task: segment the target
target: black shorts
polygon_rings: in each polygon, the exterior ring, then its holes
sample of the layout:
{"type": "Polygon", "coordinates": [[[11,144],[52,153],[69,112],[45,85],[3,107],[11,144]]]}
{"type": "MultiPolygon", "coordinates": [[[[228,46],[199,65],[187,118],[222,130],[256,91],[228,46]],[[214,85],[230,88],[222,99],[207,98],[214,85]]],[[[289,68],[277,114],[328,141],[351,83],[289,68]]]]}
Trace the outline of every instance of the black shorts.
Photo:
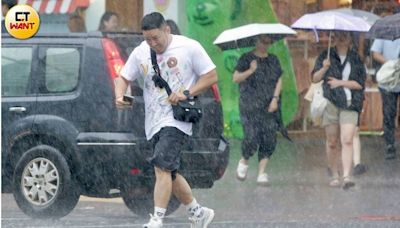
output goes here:
{"type": "Polygon", "coordinates": [[[181,152],[185,144],[187,139],[187,135],[185,133],[174,127],[163,127],[159,132],[152,137],[150,141],[152,145],[153,151],[153,156],[148,159],[151,164],[161,169],[173,172],[179,170],[181,156],[181,152]]]}

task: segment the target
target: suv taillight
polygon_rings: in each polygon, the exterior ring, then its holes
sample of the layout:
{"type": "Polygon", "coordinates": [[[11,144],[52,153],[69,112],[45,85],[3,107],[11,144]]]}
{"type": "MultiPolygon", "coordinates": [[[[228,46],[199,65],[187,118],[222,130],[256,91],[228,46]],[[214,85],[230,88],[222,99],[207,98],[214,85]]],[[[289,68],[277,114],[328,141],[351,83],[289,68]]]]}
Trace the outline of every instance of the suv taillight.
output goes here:
{"type": "Polygon", "coordinates": [[[122,58],[120,54],[119,48],[117,46],[111,39],[107,38],[103,38],[102,40],[102,44],[104,49],[104,54],[106,59],[106,63],[109,71],[109,74],[112,80],[113,80],[119,76],[119,73],[123,66],[124,66],[125,62],[122,58]]]}
{"type": "Polygon", "coordinates": [[[219,91],[218,86],[219,85],[216,84],[212,85],[211,89],[215,100],[215,101],[219,103],[221,101],[221,97],[219,91]]]}

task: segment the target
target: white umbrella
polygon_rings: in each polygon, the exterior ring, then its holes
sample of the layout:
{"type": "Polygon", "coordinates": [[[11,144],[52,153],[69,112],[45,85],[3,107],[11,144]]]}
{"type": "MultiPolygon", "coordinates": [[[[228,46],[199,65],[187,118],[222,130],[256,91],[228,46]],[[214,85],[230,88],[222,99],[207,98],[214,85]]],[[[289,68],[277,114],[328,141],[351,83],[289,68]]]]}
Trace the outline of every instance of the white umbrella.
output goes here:
{"type": "Polygon", "coordinates": [[[299,18],[296,22],[291,25],[292,28],[297,29],[320,30],[326,30],[331,31],[336,30],[341,31],[364,32],[368,32],[371,26],[368,22],[358,17],[338,12],[332,11],[325,11],[323,12],[306,14],[299,18]]]}
{"type": "Polygon", "coordinates": [[[213,43],[218,46],[223,50],[238,48],[255,46],[254,45],[255,38],[259,35],[269,35],[272,39],[277,40],[282,38],[288,35],[295,35],[296,33],[294,30],[287,26],[279,23],[270,23],[260,24],[254,23],[256,24],[250,24],[223,31],[216,39],[213,43]]]}
{"type": "MultiPolygon", "coordinates": [[[[315,32],[317,31],[315,30],[335,31],[363,32],[367,32],[372,27],[368,22],[358,17],[338,12],[332,11],[325,11],[316,13],[306,14],[299,18],[296,22],[291,25],[292,28],[297,29],[313,30],[315,32]]],[[[331,31],[329,36],[328,51],[328,59],[331,42],[331,31]]]]}

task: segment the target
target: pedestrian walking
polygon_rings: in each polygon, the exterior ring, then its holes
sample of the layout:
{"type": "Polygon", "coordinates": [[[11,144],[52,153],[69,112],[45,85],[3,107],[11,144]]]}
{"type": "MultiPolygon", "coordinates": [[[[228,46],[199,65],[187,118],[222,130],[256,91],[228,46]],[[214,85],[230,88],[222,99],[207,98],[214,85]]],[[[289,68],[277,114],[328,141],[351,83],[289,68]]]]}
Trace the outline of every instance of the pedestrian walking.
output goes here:
{"type": "Polygon", "coordinates": [[[323,96],[328,99],[328,103],[322,117],[322,126],[324,126],[326,135],[328,165],[331,169],[332,173],[332,179],[329,184],[331,187],[337,187],[341,185],[338,167],[338,162],[340,155],[340,149],[341,147],[342,168],[343,180],[342,185],[345,190],[355,185],[351,175],[351,171],[353,164],[353,154],[354,148],[353,141],[359,121],[360,113],[362,109],[364,96],[364,85],[366,77],[365,67],[356,51],[351,48],[351,38],[349,32],[341,31],[335,31],[333,37],[335,45],[330,50],[326,50],[320,54],[316,61],[312,74],[312,80],[315,84],[323,79],[323,96]]]}
{"type": "Polygon", "coordinates": [[[186,206],[189,217],[193,227],[207,227],[213,219],[214,211],[199,204],[193,196],[191,189],[184,177],[177,172],[180,162],[181,152],[188,136],[192,135],[192,123],[174,120],[171,104],[175,106],[179,102],[198,95],[217,82],[216,67],[202,46],[196,41],[184,36],[170,34],[170,29],[160,13],[154,12],[144,16],[141,25],[145,41],[133,50],[121,72],[120,76],[116,82],[116,105],[124,105],[123,96],[130,82],[140,77],[144,79],[145,123],[146,138],[152,143],[154,154],[148,159],[154,167],[156,179],[154,190],[154,213],[143,227],[154,228],[162,227],[163,220],[170,197],[172,192],[178,200],[186,206]],[[173,93],[169,97],[164,89],[156,87],[152,77],[155,73],[152,67],[150,48],[155,51],[161,75],[170,86],[173,93]]]}
{"type": "Polygon", "coordinates": [[[359,132],[359,124],[356,129],[356,131],[353,138],[353,175],[355,175],[355,176],[364,174],[367,170],[367,166],[365,164],[361,163],[361,142],[359,132]]]}
{"type": "Polygon", "coordinates": [[[277,139],[276,133],[278,129],[278,124],[276,118],[276,113],[278,110],[282,82],[281,80],[282,70],[278,58],[274,55],[267,52],[268,46],[272,43],[272,39],[266,35],[259,35],[256,42],[255,49],[242,55],[238,61],[233,77],[233,81],[239,84],[240,92],[240,98],[239,102],[240,116],[244,132],[244,137],[241,148],[242,150],[242,156],[238,163],[237,170],[237,178],[242,181],[246,179],[248,168],[248,161],[258,149],[258,161],[259,161],[257,182],[260,186],[268,184],[268,176],[266,172],[267,164],[276,147],[277,139]]]}
{"type": "Polygon", "coordinates": [[[85,33],[87,31],[86,28],[85,22],[83,18],[79,15],[71,15],[69,18],[68,24],[68,28],[70,32],[85,33]]]}
{"type": "Polygon", "coordinates": [[[98,30],[104,32],[114,32],[118,30],[119,26],[119,18],[117,14],[113,12],[107,11],[102,16],[100,20],[99,26],[98,30]]]}
{"type": "MultiPolygon", "coordinates": [[[[386,153],[385,157],[387,160],[396,159],[395,137],[396,117],[398,106],[398,102],[400,95],[400,87],[392,91],[389,91],[379,86],[382,101],[383,121],[384,138],[386,146],[386,153]]],[[[372,55],[374,60],[383,65],[385,63],[390,60],[400,59],[400,38],[393,41],[389,40],[378,39],[374,40],[373,44],[371,48],[372,55]]]]}
{"type": "Polygon", "coordinates": [[[170,29],[171,33],[172,34],[177,35],[181,35],[180,29],[179,28],[175,21],[171,19],[167,19],[169,20],[166,20],[166,22],[170,29]]]}
{"type": "Polygon", "coordinates": [[[18,4],[18,1],[16,0],[2,0],[2,15],[3,17],[1,21],[1,27],[2,33],[6,33],[7,32],[5,24],[5,18],[9,10],[13,7],[18,4]]]}

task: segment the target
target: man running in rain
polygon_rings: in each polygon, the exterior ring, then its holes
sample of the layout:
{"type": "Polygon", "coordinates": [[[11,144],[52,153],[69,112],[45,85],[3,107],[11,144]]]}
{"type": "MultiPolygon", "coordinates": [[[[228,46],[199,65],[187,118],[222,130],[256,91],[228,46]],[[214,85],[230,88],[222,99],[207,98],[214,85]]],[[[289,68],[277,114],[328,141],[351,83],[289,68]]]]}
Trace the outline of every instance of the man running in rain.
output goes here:
{"type": "Polygon", "coordinates": [[[216,67],[202,46],[196,41],[183,36],[172,35],[162,15],[155,12],[145,16],[142,21],[142,30],[145,41],[135,48],[121,72],[121,77],[117,78],[116,89],[116,105],[124,105],[123,96],[130,82],[140,77],[144,78],[145,122],[146,138],[152,143],[154,155],[149,159],[155,170],[156,180],[154,191],[154,212],[149,221],[142,227],[153,228],[163,227],[163,220],[171,194],[175,195],[179,201],[185,205],[193,227],[207,227],[214,217],[214,211],[199,204],[193,196],[191,189],[184,177],[177,173],[180,162],[181,152],[188,135],[192,135],[192,124],[175,120],[173,114],[171,105],[199,94],[217,82],[216,67]],[[150,48],[156,52],[161,75],[169,84],[173,93],[168,97],[166,91],[155,86],[152,77],[155,73],[152,67],[150,48]]]}

